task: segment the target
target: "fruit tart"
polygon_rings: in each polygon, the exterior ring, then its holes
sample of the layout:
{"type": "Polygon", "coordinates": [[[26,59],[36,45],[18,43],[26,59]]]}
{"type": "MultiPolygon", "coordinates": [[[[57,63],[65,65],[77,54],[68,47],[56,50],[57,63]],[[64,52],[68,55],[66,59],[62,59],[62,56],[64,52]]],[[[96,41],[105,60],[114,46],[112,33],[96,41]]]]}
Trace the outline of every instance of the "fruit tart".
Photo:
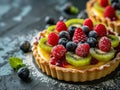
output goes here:
{"type": "Polygon", "coordinates": [[[92,20],[88,18],[84,20],[82,19],[71,19],[65,22],[61,21],[57,21],[56,25],[50,26],[45,30],[41,31],[40,32],[35,38],[34,40],[32,49],[35,60],[38,65],[40,69],[48,75],[59,80],[69,81],[76,82],[80,82],[89,81],[102,78],[109,74],[117,68],[119,64],[120,60],[120,43],[118,36],[116,36],[114,32],[109,30],[102,24],[95,24],[91,21],[92,20]]]}
{"type": "Polygon", "coordinates": [[[99,22],[104,24],[111,28],[120,35],[120,0],[89,0],[87,3],[86,7],[87,9],[88,16],[95,22],[99,22]]]}

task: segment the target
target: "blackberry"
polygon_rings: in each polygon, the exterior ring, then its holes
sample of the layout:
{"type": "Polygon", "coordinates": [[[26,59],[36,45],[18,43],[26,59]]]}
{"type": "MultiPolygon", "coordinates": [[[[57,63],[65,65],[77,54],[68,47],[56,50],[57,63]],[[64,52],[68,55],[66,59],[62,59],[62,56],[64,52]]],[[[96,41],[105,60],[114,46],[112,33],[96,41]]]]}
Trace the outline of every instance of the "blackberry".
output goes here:
{"type": "Polygon", "coordinates": [[[61,31],[59,34],[59,38],[65,38],[69,40],[70,38],[70,36],[68,32],[66,31],[61,31]]]}
{"type": "Polygon", "coordinates": [[[71,51],[74,52],[77,46],[77,44],[71,41],[69,41],[66,45],[66,46],[67,51],[71,51]]]}
{"type": "Polygon", "coordinates": [[[95,47],[97,43],[97,40],[95,38],[91,37],[90,36],[87,40],[87,42],[90,46],[91,47],[95,47]]]}

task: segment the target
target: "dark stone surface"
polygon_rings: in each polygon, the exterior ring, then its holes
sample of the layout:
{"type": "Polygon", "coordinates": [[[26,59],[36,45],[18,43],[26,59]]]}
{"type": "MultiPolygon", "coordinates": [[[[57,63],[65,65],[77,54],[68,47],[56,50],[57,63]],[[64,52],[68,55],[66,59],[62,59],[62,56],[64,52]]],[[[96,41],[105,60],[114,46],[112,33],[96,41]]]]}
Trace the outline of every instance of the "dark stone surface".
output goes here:
{"type": "Polygon", "coordinates": [[[67,18],[76,17],[78,15],[74,15],[70,16],[63,13],[58,8],[65,4],[67,1],[71,2],[75,5],[81,10],[85,9],[85,4],[87,0],[82,1],[80,0],[53,0],[0,0],[0,49],[0,90],[120,90],[120,72],[119,67],[112,73],[106,77],[101,79],[89,82],[79,83],[75,83],[69,82],[59,81],[48,76],[41,72],[38,68],[35,62],[31,52],[26,54],[21,51],[19,47],[21,42],[27,40],[31,42],[32,42],[32,38],[41,30],[45,29],[45,25],[44,18],[47,16],[52,16],[57,21],[60,16],[63,16],[67,18]],[[23,59],[24,63],[27,65],[30,70],[30,79],[28,82],[24,82],[18,78],[18,77],[16,73],[10,66],[8,62],[8,58],[11,56],[16,56],[23,59]]]}

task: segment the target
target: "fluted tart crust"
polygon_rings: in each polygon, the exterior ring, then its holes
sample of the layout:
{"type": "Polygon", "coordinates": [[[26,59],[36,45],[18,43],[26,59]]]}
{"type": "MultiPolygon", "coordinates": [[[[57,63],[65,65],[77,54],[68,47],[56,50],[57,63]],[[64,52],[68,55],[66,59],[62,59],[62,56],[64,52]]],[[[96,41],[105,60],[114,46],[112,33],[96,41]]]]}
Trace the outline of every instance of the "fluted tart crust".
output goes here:
{"type": "Polygon", "coordinates": [[[94,5],[94,3],[98,0],[89,0],[86,5],[86,9],[89,17],[95,22],[97,22],[105,24],[105,25],[113,30],[115,31],[113,32],[117,32],[120,36],[120,22],[114,21],[112,21],[108,18],[101,17],[95,14],[93,10],[92,9],[94,5]]]}
{"type": "MultiPolygon", "coordinates": [[[[83,69],[79,70],[81,69],[67,68],[61,67],[54,65],[50,64],[49,60],[45,60],[42,56],[43,55],[39,54],[39,46],[38,41],[37,43],[35,39],[33,42],[32,52],[33,50],[33,55],[35,58],[35,60],[40,69],[45,73],[53,78],[57,78],[59,80],[69,81],[76,82],[80,82],[89,81],[102,78],[103,77],[104,77],[114,71],[118,66],[120,62],[120,53],[118,53],[116,57],[112,60],[111,60],[106,63],[101,65],[102,66],[94,67],[94,66],[91,68],[83,69]]],[[[36,38],[43,37],[44,37],[44,36],[46,32],[46,30],[42,31],[36,36],[36,38]]]]}

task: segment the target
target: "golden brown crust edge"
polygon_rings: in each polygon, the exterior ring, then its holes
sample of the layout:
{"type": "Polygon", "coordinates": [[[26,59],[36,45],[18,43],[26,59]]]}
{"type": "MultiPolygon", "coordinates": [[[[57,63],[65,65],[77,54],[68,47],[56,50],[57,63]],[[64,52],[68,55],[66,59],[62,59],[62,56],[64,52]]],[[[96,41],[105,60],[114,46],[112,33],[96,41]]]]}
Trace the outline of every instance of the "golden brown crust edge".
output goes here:
{"type": "Polygon", "coordinates": [[[112,21],[108,18],[99,17],[95,15],[91,9],[93,5],[96,0],[89,0],[86,5],[86,9],[88,14],[88,18],[89,16],[93,21],[102,23],[106,25],[112,29],[120,35],[120,23],[115,22],[117,21],[112,21]]]}
{"type": "MultiPolygon", "coordinates": [[[[80,70],[69,68],[57,67],[59,66],[52,65],[47,61],[42,59],[38,52],[38,43],[34,42],[33,43],[33,48],[32,46],[33,55],[35,58],[35,60],[40,69],[45,73],[50,76],[54,78],[57,78],[59,80],[69,81],[76,82],[80,82],[89,81],[102,78],[103,77],[104,77],[109,74],[117,68],[120,62],[120,53],[118,54],[114,60],[112,60],[104,65],[103,65],[99,67],[93,68],[86,70],[80,70]]],[[[41,31],[39,35],[38,33],[38,36],[44,33],[42,32],[41,31]]]]}

